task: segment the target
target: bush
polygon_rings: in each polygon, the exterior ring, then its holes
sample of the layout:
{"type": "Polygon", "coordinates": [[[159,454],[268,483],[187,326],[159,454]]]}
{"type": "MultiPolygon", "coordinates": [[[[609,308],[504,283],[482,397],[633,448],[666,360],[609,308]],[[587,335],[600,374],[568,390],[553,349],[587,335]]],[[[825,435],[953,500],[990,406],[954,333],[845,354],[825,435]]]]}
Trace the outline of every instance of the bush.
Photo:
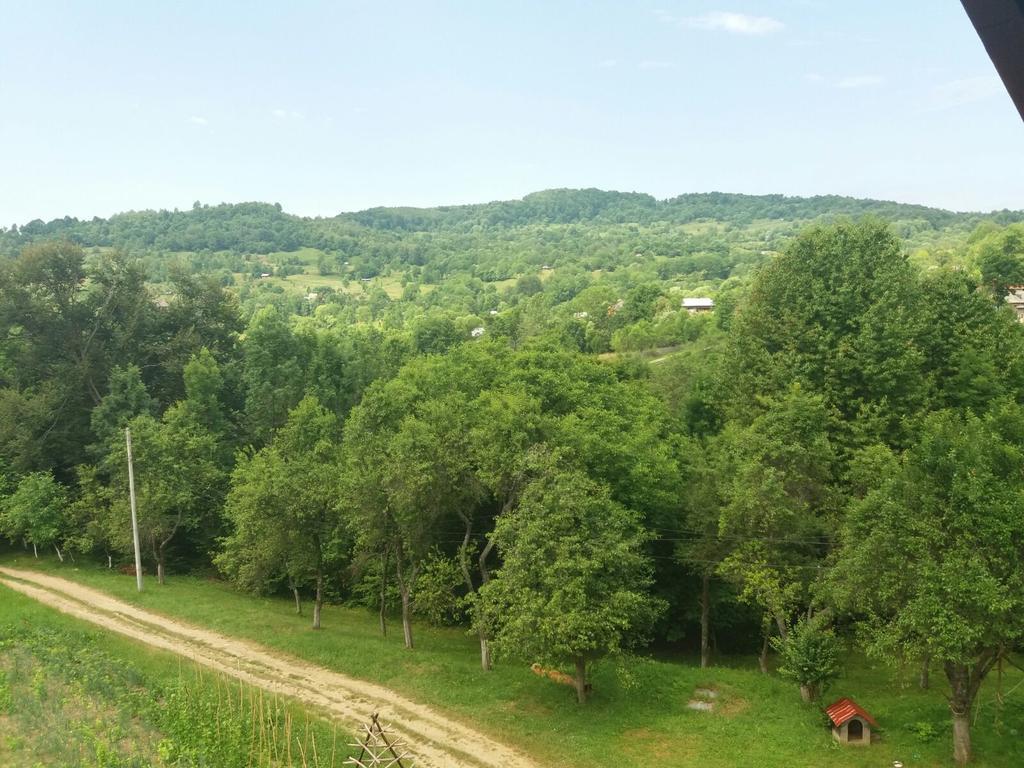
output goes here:
{"type": "Polygon", "coordinates": [[[918,721],[909,725],[907,729],[916,736],[919,741],[926,742],[934,740],[939,735],[940,729],[933,723],[925,721],[918,721]]]}
{"type": "Polygon", "coordinates": [[[787,637],[774,639],[771,643],[780,656],[779,674],[785,678],[797,683],[800,687],[802,697],[806,701],[815,701],[838,676],[840,671],[839,661],[841,653],[841,645],[834,632],[819,619],[799,620],[791,629],[787,637]]]}

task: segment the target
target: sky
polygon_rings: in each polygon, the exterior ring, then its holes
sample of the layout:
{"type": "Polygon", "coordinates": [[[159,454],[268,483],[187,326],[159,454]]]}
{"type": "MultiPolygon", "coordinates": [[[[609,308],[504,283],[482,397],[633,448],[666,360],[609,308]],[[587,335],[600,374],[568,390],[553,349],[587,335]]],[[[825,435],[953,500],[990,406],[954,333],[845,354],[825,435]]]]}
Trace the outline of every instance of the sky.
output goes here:
{"type": "Polygon", "coordinates": [[[552,187],[585,187],[646,192],[661,199],[688,192],[839,194],[919,203],[957,210],[1024,209],[1024,128],[960,3],[955,0],[795,0],[603,2],[599,0],[305,1],[0,0],[4,42],[0,49],[0,226],[69,215],[83,217],[150,208],[188,208],[195,202],[277,201],[290,213],[323,216],[380,205],[428,206],[510,199],[552,187]]]}

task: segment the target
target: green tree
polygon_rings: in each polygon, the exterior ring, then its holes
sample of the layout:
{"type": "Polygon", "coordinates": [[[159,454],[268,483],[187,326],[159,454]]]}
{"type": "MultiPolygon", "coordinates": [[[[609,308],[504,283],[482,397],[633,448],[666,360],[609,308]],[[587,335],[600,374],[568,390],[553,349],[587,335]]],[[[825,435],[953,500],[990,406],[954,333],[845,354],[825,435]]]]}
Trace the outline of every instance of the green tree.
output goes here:
{"type": "Polygon", "coordinates": [[[264,595],[284,580],[295,598],[296,612],[301,614],[301,599],[299,589],[308,579],[305,559],[289,558],[289,551],[298,547],[300,533],[280,519],[281,490],[280,482],[284,474],[279,455],[268,447],[251,456],[241,455],[232,471],[230,489],[225,502],[224,514],[228,522],[229,534],[219,542],[220,551],[214,556],[214,563],[238,588],[264,595]]]}
{"type": "Polygon", "coordinates": [[[60,560],[64,559],[59,546],[67,523],[66,517],[67,503],[65,491],[49,472],[35,472],[22,477],[13,493],[3,501],[0,525],[6,536],[13,541],[20,539],[32,545],[34,554],[38,558],[38,548],[53,546],[60,560]]]}
{"type": "Polygon", "coordinates": [[[413,325],[412,334],[413,348],[421,354],[441,354],[460,342],[464,339],[452,318],[444,314],[431,314],[421,318],[413,325]]]}
{"type": "MultiPolygon", "coordinates": [[[[155,563],[159,583],[164,584],[169,547],[184,533],[195,534],[214,527],[213,517],[217,514],[223,495],[223,473],[218,463],[218,447],[215,438],[178,406],[172,406],[159,421],[148,415],[138,416],[130,422],[132,436],[138,506],[138,521],[142,546],[148,549],[155,563]]],[[[107,475],[112,478],[116,501],[108,512],[121,520],[128,520],[127,456],[123,436],[117,435],[105,463],[107,475]]],[[[122,526],[118,550],[131,551],[131,532],[122,526]]]]}
{"type": "Polygon", "coordinates": [[[312,586],[314,592],[313,629],[320,629],[325,582],[329,568],[337,565],[344,547],[337,544],[341,527],[336,504],[336,481],[339,452],[339,428],[337,418],[320,404],[316,398],[307,395],[290,413],[288,420],[269,445],[251,457],[242,459],[234,470],[225,510],[233,530],[221,543],[223,550],[215,559],[216,564],[240,587],[263,593],[283,579],[294,595],[297,612],[301,612],[299,589],[312,586]]]}
{"type": "Polygon", "coordinates": [[[1024,509],[1024,481],[1019,468],[1024,464],[1024,411],[1017,405],[1005,404],[986,417],[940,411],[926,418],[920,438],[899,460],[880,460],[875,450],[872,466],[885,468],[868,492],[850,505],[842,533],[842,544],[829,583],[837,605],[857,618],[871,654],[888,660],[928,658],[943,665],[950,687],[949,703],[953,726],[954,757],[961,766],[971,759],[970,710],[987,673],[1024,638],[1024,509]]]}
{"type": "Polygon", "coordinates": [[[828,436],[829,414],[822,398],[795,386],[779,399],[766,399],[760,404],[765,410],[745,428],[729,424],[715,444],[713,460],[722,483],[719,534],[727,544],[727,552],[718,571],[738,586],[740,599],[760,608],[786,639],[795,614],[808,611],[812,603],[811,586],[828,550],[833,495],[831,485],[835,459],[828,436]]]}
{"type": "Polygon", "coordinates": [[[675,557],[700,579],[701,588],[699,596],[701,669],[711,666],[711,638],[713,583],[724,559],[730,552],[730,540],[722,538],[720,531],[720,512],[726,501],[721,497],[726,487],[719,473],[720,469],[705,446],[703,450],[693,450],[686,476],[687,482],[683,505],[683,513],[680,517],[681,531],[676,532],[675,557]]]}
{"type": "Polygon", "coordinates": [[[517,507],[498,518],[493,536],[504,559],[501,567],[479,593],[490,625],[499,651],[550,663],[573,662],[578,702],[584,703],[588,697],[587,665],[605,655],[618,653],[640,639],[663,607],[646,592],[651,585],[652,567],[642,551],[647,535],[643,532],[638,515],[612,500],[607,489],[578,470],[552,466],[527,486],[517,507]]]}
{"type": "Polygon", "coordinates": [[[255,445],[262,446],[269,442],[275,430],[284,424],[290,411],[303,396],[303,350],[285,318],[273,307],[266,307],[255,314],[248,325],[242,342],[243,360],[242,382],[245,388],[245,415],[250,438],[255,445]]]}
{"type": "Polygon", "coordinates": [[[76,496],[67,509],[69,523],[65,538],[65,544],[68,550],[82,553],[101,552],[107,561],[108,568],[112,568],[114,554],[127,554],[129,550],[122,549],[126,542],[125,532],[130,530],[130,517],[118,517],[119,512],[129,513],[123,506],[115,504],[115,488],[105,482],[100,468],[94,465],[79,465],[76,469],[76,496]]]}
{"type": "Polygon", "coordinates": [[[458,555],[480,643],[482,669],[489,670],[492,666],[489,632],[477,597],[479,587],[489,582],[491,577],[489,559],[495,546],[494,537],[486,538],[476,560],[476,569],[479,579],[474,577],[471,561],[481,534],[491,531],[495,521],[514,509],[531,475],[530,456],[532,447],[542,441],[544,422],[538,401],[523,389],[483,390],[468,409],[471,421],[466,433],[474,483],[486,497],[483,503],[474,508],[465,506],[458,511],[465,531],[458,555]]]}
{"type": "Polygon", "coordinates": [[[154,311],[140,268],[118,253],[87,262],[81,247],[65,241],[41,243],[26,247],[18,258],[0,266],[0,356],[4,361],[4,383],[10,401],[20,400],[22,414],[6,447],[10,463],[24,471],[52,468],[61,479],[85,458],[86,447],[91,443],[90,412],[100,402],[113,361],[124,364],[137,359],[145,345],[148,325],[154,311]]]}
{"type": "Polygon", "coordinates": [[[1001,304],[1007,293],[1007,286],[1024,284],[1024,225],[1016,224],[991,233],[976,244],[976,260],[981,272],[982,281],[991,291],[994,299],[1001,304]]]}
{"type": "Polygon", "coordinates": [[[240,315],[237,297],[233,291],[225,290],[214,274],[196,274],[184,268],[172,268],[167,276],[174,293],[167,307],[161,309],[154,324],[156,338],[147,345],[150,359],[149,368],[153,373],[146,379],[150,390],[164,404],[175,402],[184,396],[184,370],[187,364],[205,348],[221,366],[233,361],[237,355],[239,337],[244,328],[240,315]]]}
{"type": "Polygon", "coordinates": [[[787,637],[773,639],[773,646],[780,655],[779,674],[799,685],[802,698],[807,702],[816,701],[840,673],[840,657],[842,648],[832,629],[824,625],[823,614],[811,618],[799,620],[791,629],[787,637]]]}
{"type": "Polygon", "coordinates": [[[925,395],[920,352],[917,346],[919,293],[916,275],[894,233],[882,221],[867,221],[809,228],[791,243],[783,255],[767,264],[756,276],[744,305],[732,320],[726,381],[732,385],[732,416],[749,422],[750,404],[760,395],[778,395],[797,380],[809,391],[820,393],[828,406],[843,416],[829,429],[838,450],[848,451],[865,442],[881,441],[894,445],[906,439],[904,416],[919,410],[925,395]]]}
{"type": "Polygon", "coordinates": [[[540,293],[543,289],[543,284],[538,274],[527,274],[519,277],[515,285],[515,292],[524,296],[530,296],[540,293]]]}
{"type": "Polygon", "coordinates": [[[140,369],[134,365],[112,368],[109,376],[107,393],[91,412],[91,427],[97,441],[96,450],[102,450],[115,439],[120,439],[124,429],[133,418],[145,414],[153,415],[157,405],[156,401],[150,397],[142,380],[140,369]]]}

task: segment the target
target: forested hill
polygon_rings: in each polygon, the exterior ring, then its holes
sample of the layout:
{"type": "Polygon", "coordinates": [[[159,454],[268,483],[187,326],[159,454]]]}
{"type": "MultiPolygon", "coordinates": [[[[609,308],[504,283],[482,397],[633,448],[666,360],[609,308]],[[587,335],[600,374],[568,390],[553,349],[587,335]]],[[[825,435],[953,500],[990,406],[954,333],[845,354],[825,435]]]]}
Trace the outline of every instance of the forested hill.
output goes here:
{"type": "Polygon", "coordinates": [[[893,222],[911,222],[916,229],[971,228],[984,217],[1003,224],[1024,220],[1024,211],[1004,211],[991,214],[958,213],[922,206],[836,196],[798,197],[717,193],[688,194],[661,201],[647,194],[605,191],[557,189],[533,193],[519,200],[430,208],[375,208],[328,218],[306,218],[285,213],[279,204],[251,203],[208,205],[195,204],[190,211],[129,211],[103,219],[80,220],[69,216],[47,222],[39,220],[0,231],[0,252],[12,256],[28,243],[44,239],[66,238],[86,247],[118,247],[138,250],[191,251],[230,251],[261,254],[311,247],[326,250],[343,250],[362,229],[402,232],[468,232],[476,228],[506,228],[556,224],[686,224],[701,221],[713,221],[744,228],[758,221],[810,221],[825,217],[874,215],[893,222]]]}

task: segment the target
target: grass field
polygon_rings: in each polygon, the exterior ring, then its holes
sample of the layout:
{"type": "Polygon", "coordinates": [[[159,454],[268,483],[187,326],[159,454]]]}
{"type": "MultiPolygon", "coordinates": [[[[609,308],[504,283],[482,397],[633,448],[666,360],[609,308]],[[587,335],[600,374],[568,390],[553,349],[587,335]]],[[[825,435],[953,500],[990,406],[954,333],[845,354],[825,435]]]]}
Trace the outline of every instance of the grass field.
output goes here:
{"type": "MultiPolygon", "coordinates": [[[[882,742],[868,749],[842,748],[832,742],[819,707],[803,705],[793,685],[758,672],[752,658],[728,658],[722,666],[702,671],[690,662],[645,661],[624,677],[610,663],[596,669],[593,700],[582,708],[575,704],[571,690],[530,674],[527,661],[503,660],[490,675],[478,670],[476,643],[461,630],[416,626],[416,650],[404,650],[399,633],[381,639],[374,615],[362,609],[328,606],[322,632],[310,631],[307,618],[295,616],[289,600],[243,596],[217,581],[175,575],[164,588],[151,581],[142,595],[136,594],[133,579],[96,566],[73,567],[27,557],[5,557],[5,564],[46,569],[154,610],[261,643],[351,675],[378,682],[455,715],[476,728],[523,749],[548,766],[698,766],[713,768],[792,766],[854,768],[891,765],[898,758],[908,767],[952,765],[948,713],[943,695],[944,681],[936,669],[930,692],[915,688],[911,669],[901,674],[851,655],[846,674],[825,697],[852,696],[878,719],[885,733],[882,742]],[[691,712],[685,706],[697,687],[712,687],[720,693],[716,712],[691,712]]],[[[1024,731],[1024,677],[1016,671],[1004,675],[1005,707],[995,707],[994,677],[981,695],[974,731],[976,764],[984,768],[1009,768],[1021,765],[1020,741],[1024,731]]],[[[128,643],[116,642],[119,652],[139,654],[128,643]]]]}
{"type": "Polygon", "coordinates": [[[241,768],[339,768],[347,756],[348,731],[291,703],[210,673],[172,654],[158,652],[98,630],[45,608],[28,598],[0,587],[0,766],[53,766],[81,768],[142,768],[150,766],[241,768]],[[319,741],[322,755],[309,747],[319,741]]]}

